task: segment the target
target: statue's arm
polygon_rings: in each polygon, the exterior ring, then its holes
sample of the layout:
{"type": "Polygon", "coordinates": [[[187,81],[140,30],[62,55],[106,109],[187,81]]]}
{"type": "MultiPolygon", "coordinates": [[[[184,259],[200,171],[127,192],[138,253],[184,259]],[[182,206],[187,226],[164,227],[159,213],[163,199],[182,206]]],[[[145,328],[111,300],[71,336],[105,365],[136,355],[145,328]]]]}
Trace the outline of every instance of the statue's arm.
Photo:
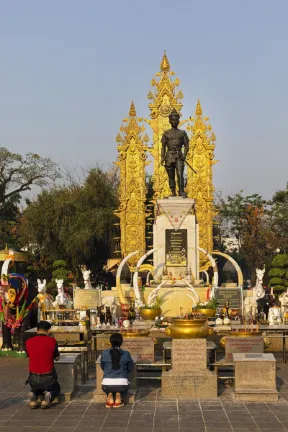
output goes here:
{"type": "Polygon", "coordinates": [[[184,132],[183,143],[184,147],[183,160],[185,160],[188,152],[189,150],[189,139],[187,134],[185,130],[184,132]]]}
{"type": "Polygon", "coordinates": [[[165,162],[165,157],[167,145],[167,137],[165,133],[164,133],[161,140],[162,145],[161,152],[161,164],[164,164],[165,162]]]}

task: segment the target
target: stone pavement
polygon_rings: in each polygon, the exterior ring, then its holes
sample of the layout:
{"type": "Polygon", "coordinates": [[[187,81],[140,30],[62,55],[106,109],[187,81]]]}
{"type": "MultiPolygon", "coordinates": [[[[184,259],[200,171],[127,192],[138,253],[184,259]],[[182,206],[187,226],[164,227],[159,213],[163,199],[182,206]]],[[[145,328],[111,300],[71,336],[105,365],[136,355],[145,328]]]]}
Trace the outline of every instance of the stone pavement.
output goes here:
{"type": "Polygon", "coordinates": [[[146,388],[141,384],[137,400],[134,405],[129,405],[119,410],[113,409],[108,410],[101,404],[97,404],[92,401],[92,396],[95,385],[95,376],[86,385],[81,387],[77,396],[72,402],[53,405],[49,410],[44,411],[40,410],[30,411],[27,399],[27,394],[29,390],[24,384],[27,374],[27,360],[13,359],[0,357],[0,432],[91,432],[95,431],[108,432],[173,432],[177,431],[214,432],[288,432],[288,366],[277,362],[278,386],[281,396],[279,403],[247,403],[235,402],[232,398],[231,388],[224,386],[220,388],[220,397],[216,400],[184,400],[180,399],[162,400],[160,388],[154,387],[146,388]]]}

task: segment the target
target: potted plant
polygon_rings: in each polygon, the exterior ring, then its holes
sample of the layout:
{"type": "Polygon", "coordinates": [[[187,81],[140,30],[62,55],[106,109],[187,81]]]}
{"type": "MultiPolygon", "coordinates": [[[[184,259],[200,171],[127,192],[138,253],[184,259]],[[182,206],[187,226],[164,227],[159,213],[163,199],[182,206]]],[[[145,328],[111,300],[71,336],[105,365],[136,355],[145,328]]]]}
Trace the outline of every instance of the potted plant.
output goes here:
{"type": "Polygon", "coordinates": [[[155,320],[156,316],[161,316],[162,313],[161,306],[163,304],[163,300],[158,296],[157,296],[152,304],[146,304],[139,309],[140,315],[144,320],[155,320]]]}
{"type": "Polygon", "coordinates": [[[215,298],[213,298],[206,302],[201,302],[197,304],[197,305],[193,307],[193,312],[198,314],[203,315],[207,318],[213,317],[216,315],[216,311],[218,303],[217,302],[215,298]]]}

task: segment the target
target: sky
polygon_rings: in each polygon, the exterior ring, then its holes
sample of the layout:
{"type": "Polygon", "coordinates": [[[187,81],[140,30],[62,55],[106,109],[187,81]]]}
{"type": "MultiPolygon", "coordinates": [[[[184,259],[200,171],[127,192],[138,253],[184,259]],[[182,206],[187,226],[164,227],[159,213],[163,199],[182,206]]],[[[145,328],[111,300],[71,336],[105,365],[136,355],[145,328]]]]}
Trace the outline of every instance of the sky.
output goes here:
{"type": "Polygon", "coordinates": [[[158,70],[165,49],[172,69],[180,80],[180,88],[184,94],[183,119],[193,115],[198,97],[201,101],[204,115],[208,116],[217,138],[215,156],[219,163],[214,166],[213,181],[216,189],[228,193],[235,193],[243,189],[246,194],[258,193],[268,199],[276,190],[285,188],[287,181],[288,141],[287,127],[288,77],[288,0],[207,0],[203,2],[191,0],[48,0],[0,0],[0,145],[19,153],[35,152],[44,157],[49,157],[61,166],[76,169],[97,164],[106,168],[117,159],[116,136],[133,98],[138,116],[149,117],[147,94],[153,77],[158,70]]]}

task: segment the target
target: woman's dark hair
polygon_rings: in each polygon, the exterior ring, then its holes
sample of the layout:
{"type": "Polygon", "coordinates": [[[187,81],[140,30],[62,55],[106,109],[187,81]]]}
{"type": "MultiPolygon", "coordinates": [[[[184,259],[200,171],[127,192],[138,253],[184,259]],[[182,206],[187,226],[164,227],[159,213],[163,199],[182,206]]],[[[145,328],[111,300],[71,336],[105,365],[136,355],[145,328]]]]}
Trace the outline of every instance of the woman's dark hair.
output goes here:
{"type": "Polygon", "coordinates": [[[47,321],[40,321],[37,325],[37,330],[41,330],[48,331],[51,329],[51,324],[47,321]]]}
{"type": "Polygon", "coordinates": [[[121,354],[119,349],[123,342],[123,338],[121,334],[117,333],[115,333],[110,336],[110,342],[112,346],[112,348],[110,350],[110,354],[112,362],[112,369],[115,370],[119,370],[120,368],[120,360],[121,354]]]}

